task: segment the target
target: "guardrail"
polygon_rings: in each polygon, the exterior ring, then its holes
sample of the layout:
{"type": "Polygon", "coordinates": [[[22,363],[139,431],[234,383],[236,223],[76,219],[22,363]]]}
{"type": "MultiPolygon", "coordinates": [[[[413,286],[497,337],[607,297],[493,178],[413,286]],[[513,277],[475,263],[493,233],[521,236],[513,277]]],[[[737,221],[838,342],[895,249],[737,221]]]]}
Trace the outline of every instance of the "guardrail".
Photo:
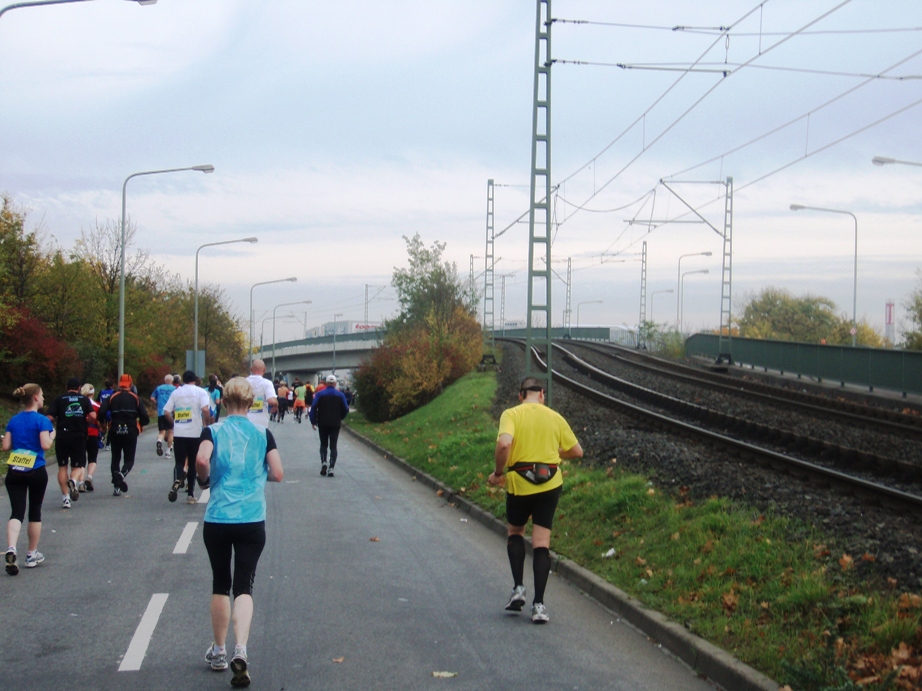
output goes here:
{"type": "MultiPolygon", "coordinates": [[[[902,392],[904,398],[909,393],[922,395],[922,352],[902,350],[817,344],[733,337],[731,343],[731,358],[734,363],[811,377],[819,381],[827,380],[868,387],[871,392],[875,387],[902,392]]],[[[717,358],[719,335],[698,333],[688,337],[685,346],[686,354],[717,358]]]]}

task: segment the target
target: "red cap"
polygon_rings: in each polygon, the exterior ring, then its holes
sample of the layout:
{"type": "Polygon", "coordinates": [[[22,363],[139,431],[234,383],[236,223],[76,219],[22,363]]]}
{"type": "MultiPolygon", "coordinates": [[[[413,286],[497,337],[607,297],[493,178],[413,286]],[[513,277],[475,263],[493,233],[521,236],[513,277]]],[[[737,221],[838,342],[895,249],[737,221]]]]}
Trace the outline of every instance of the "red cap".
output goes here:
{"type": "Polygon", "coordinates": [[[132,377],[128,374],[122,374],[119,380],[119,388],[129,388],[132,384],[132,377]]]}

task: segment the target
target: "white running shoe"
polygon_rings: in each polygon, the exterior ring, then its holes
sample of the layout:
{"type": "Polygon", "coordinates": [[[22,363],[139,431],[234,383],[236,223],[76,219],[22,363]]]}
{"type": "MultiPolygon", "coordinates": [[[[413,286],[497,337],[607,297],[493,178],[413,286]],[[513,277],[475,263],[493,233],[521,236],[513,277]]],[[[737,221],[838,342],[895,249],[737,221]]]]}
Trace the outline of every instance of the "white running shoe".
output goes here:
{"type": "Polygon", "coordinates": [[[542,603],[535,603],[532,608],[532,622],[538,624],[543,624],[549,622],[549,617],[546,606],[542,603]]]}
{"type": "Polygon", "coordinates": [[[526,590],[524,585],[514,586],[510,598],[505,608],[506,611],[521,612],[526,602],[526,590]]]}

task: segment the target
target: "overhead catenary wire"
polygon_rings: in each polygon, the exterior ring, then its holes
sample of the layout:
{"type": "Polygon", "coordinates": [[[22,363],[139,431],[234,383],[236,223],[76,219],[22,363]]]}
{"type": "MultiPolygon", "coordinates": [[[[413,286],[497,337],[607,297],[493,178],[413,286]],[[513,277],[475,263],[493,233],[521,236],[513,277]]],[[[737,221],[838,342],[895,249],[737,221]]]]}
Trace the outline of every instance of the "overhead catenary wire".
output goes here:
{"type": "MultiPolygon", "coordinates": [[[[678,25],[668,26],[594,21],[590,20],[577,20],[561,18],[554,18],[554,23],[600,26],[619,28],[666,31],[676,33],[715,35],[728,35],[732,37],[751,37],[782,36],[791,32],[731,32],[729,27],[698,27],[678,25]]],[[[867,34],[921,32],[922,27],[895,27],[894,28],[862,29],[818,30],[801,32],[801,35],[832,35],[867,34]]]]}

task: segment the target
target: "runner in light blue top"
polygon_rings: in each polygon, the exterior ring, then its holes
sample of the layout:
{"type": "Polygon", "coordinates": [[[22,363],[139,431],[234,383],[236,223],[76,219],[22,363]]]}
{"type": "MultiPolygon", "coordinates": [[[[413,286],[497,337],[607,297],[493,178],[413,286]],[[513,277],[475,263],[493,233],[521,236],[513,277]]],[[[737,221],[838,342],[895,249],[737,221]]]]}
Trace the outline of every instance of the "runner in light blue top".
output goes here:
{"type": "Polygon", "coordinates": [[[265,428],[250,421],[247,417],[256,396],[248,380],[235,376],[225,387],[223,396],[229,417],[203,430],[195,467],[202,489],[210,487],[211,493],[204,519],[203,537],[213,572],[211,615],[214,638],[204,657],[213,671],[222,671],[228,668],[226,638],[231,618],[231,594],[233,594],[233,619],[236,644],[230,667],[233,672],[232,687],[244,687],[250,684],[246,646],[253,614],[252,590],[254,585],[256,566],[266,541],[265,521],[266,513],[265,486],[266,481],[280,482],[283,477],[281,459],[272,434],[265,428]]]}

